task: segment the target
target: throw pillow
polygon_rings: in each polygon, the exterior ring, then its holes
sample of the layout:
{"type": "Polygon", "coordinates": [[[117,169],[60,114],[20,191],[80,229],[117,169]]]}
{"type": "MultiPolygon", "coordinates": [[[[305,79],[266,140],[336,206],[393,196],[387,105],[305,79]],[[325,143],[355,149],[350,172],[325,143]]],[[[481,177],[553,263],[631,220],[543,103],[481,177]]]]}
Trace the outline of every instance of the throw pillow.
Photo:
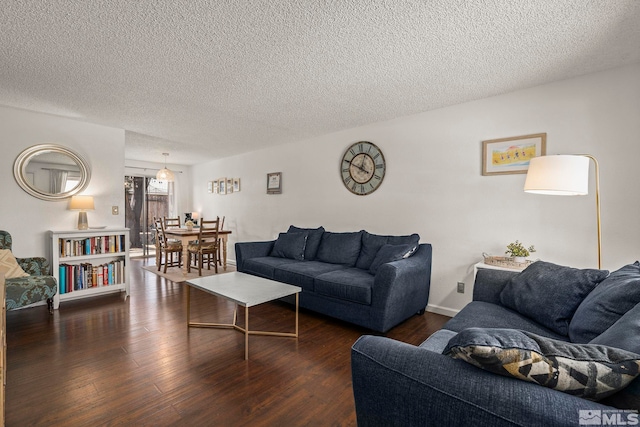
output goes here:
{"type": "Polygon", "coordinates": [[[271,253],[271,256],[283,258],[287,258],[301,261],[304,260],[304,254],[307,237],[306,233],[280,233],[275,243],[271,253]]]}
{"type": "Polygon", "coordinates": [[[421,237],[417,234],[402,236],[376,235],[363,230],[362,241],[362,247],[355,267],[365,270],[370,269],[372,263],[380,248],[386,244],[398,245],[405,244],[413,244],[417,246],[421,237]]]}
{"type": "Polygon", "coordinates": [[[572,342],[587,343],[605,331],[619,319],[629,310],[640,303],[640,261],[633,264],[627,265],[618,270],[613,272],[594,289],[577,308],[569,327],[569,336],[572,342]]]}
{"type": "Polygon", "coordinates": [[[307,242],[306,242],[304,259],[308,261],[312,261],[316,258],[321,239],[323,234],[325,230],[322,226],[318,228],[301,228],[291,225],[288,230],[288,233],[296,233],[303,232],[307,233],[307,242]]]}
{"type": "Polygon", "coordinates": [[[319,261],[335,264],[345,265],[351,267],[355,266],[361,247],[362,231],[357,232],[350,232],[342,233],[324,232],[321,241],[320,246],[318,250],[317,257],[319,261]]]}
{"type": "Polygon", "coordinates": [[[598,344],[616,347],[640,354],[640,304],[638,304],[630,310],[611,326],[602,333],[589,342],[589,344],[598,344]]]}
{"type": "Polygon", "coordinates": [[[0,273],[4,273],[6,279],[16,278],[21,277],[25,277],[29,276],[18,264],[15,258],[12,253],[9,249],[0,249],[0,273]]]}
{"type": "MultiPolygon", "coordinates": [[[[622,316],[619,320],[589,343],[614,347],[640,354],[640,304],[638,304],[622,316]]],[[[638,377],[627,387],[604,400],[603,403],[621,409],[631,409],[640,410],[640,377],[638,377]]]]}
{"type": "Polygon", "coordinates": [[[524,331],[509,329],[494,329],[470,328],[462,331],[450,340],[443,353],[494,373],[534,383],[586,399],[597,401],[612,395],[630,384],[640,373],[640,355],[620,349],[605,346],[585,344],[575,344],[544,337],[524,331]]]}
{"type": "Polygon", "coordinates": [[[388,244],[381,247],[368,270],[373,274],[375,274],[380,266],[386,263],[400,260],[411,256],[418,247],[410,244],[400,245],[390,245],[388,244]]]}
{"type": "Polygon", "coordinates": [[[588,269],[582,270],[541,261],[536,261],[510,280],[500,294],[501,304],[512,309],[534,320],[553,331],[562,335],[568,335],[569,323],[579,305],[594,287],[608,275],[608,271],[604,270],[588,269]]]}

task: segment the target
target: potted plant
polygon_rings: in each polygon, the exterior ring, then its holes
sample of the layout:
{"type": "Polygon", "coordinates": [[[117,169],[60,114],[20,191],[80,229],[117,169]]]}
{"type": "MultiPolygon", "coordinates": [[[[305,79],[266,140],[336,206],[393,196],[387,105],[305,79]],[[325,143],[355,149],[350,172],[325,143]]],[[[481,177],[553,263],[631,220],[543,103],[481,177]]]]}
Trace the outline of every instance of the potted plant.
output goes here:
{"type": "Polygon", "coordinates": [[[517,239],[515,242],[508,244],[507,249],[505,253],[509,256],[512,257],[515,262],[524,263],[526,258],[532,253],[536,251],[533,245],[532,245],[527,248],[520,242],[517,239]]]}
{"type": "Polygon", "coordinates": [[[194,226],[194,222],[192,220],[188,220],[185,222],[185,226],[186,226],[188,231],[192,231],[194,226]]]}

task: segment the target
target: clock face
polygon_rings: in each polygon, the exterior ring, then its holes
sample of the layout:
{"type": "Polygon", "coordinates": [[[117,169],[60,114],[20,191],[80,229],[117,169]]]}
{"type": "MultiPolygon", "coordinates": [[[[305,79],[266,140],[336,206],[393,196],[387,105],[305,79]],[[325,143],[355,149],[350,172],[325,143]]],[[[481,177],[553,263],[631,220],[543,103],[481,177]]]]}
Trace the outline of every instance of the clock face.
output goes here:
{"type": "Polygon", "coordinates": [[[371,193],[379,187],[383,180],[385,173],[386,166],[384,156],[378,147],[370,142],[362,141],[354,144],[346,150],[342,158],[340,167],[342,180],[346,188],[353,193],[359,195],[366,195],[371,193]]]}

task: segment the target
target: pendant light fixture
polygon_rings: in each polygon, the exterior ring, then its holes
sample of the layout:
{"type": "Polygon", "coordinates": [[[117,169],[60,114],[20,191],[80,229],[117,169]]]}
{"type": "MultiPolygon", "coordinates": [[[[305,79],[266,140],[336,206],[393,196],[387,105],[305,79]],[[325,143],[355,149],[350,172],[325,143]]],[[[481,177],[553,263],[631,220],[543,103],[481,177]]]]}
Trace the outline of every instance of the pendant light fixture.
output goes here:
{"type": "Polygon", "coordinates": [[[162,181],[173,182],[174,180],[174,173],[166,167],[166,159],[169,154],[170,153],[162,153],[163,156],[165,156],[165,167],[157,172],[156,177],[156,179],[162,181]]]}

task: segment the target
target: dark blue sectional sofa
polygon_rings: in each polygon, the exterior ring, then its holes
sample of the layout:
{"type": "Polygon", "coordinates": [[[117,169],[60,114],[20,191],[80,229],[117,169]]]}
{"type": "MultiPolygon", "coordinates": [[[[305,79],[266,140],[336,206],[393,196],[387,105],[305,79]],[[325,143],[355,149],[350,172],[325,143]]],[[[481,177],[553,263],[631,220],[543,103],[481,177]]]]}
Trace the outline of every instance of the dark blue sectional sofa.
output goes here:
{"type": "Polygon", "coordinates": [[[520,273],[483,269],[479,270],[475,282],[472,301],[438,331],[417,347],[384,337],[365,335],[352,346],[352,376],[358,426],[529,426],[628,425],[637,425],[640,420],[640,376],[636,376],[640,362],[640,263],[636,262],[611,273],[594,270],[577,272],[590,280],[575,281],[566,274],[556,274],[557,267],[541,265],[537,271],[520,273]],[[525,356],[534,353],[541,355],[533,365],[525,356]],[[458,357],[460,347],[470,360],[458,357]],[[544,371],[536,367],[546,363],[544,371]],[[561,366],[568,363],[571,369],[561,366]],[[626,376],[628,383],[621,381],[626,376]]]}
{"type": "Polygon", "coordinates": [[[419,235],[397,236],[376,235],[364,231],[340,233],[328,232],[322,227],[311,229],[291,226],[286,233],[280,233],[277,240],[257,242],[244,242],[235,244],[237,271],[299,286],[303,289],[300,295],[300,306],[345,321],[383,333],[417,313],[424,313],[429,297],[431,271],[432,249],[431,244],[419,244],[419,235]]]}

